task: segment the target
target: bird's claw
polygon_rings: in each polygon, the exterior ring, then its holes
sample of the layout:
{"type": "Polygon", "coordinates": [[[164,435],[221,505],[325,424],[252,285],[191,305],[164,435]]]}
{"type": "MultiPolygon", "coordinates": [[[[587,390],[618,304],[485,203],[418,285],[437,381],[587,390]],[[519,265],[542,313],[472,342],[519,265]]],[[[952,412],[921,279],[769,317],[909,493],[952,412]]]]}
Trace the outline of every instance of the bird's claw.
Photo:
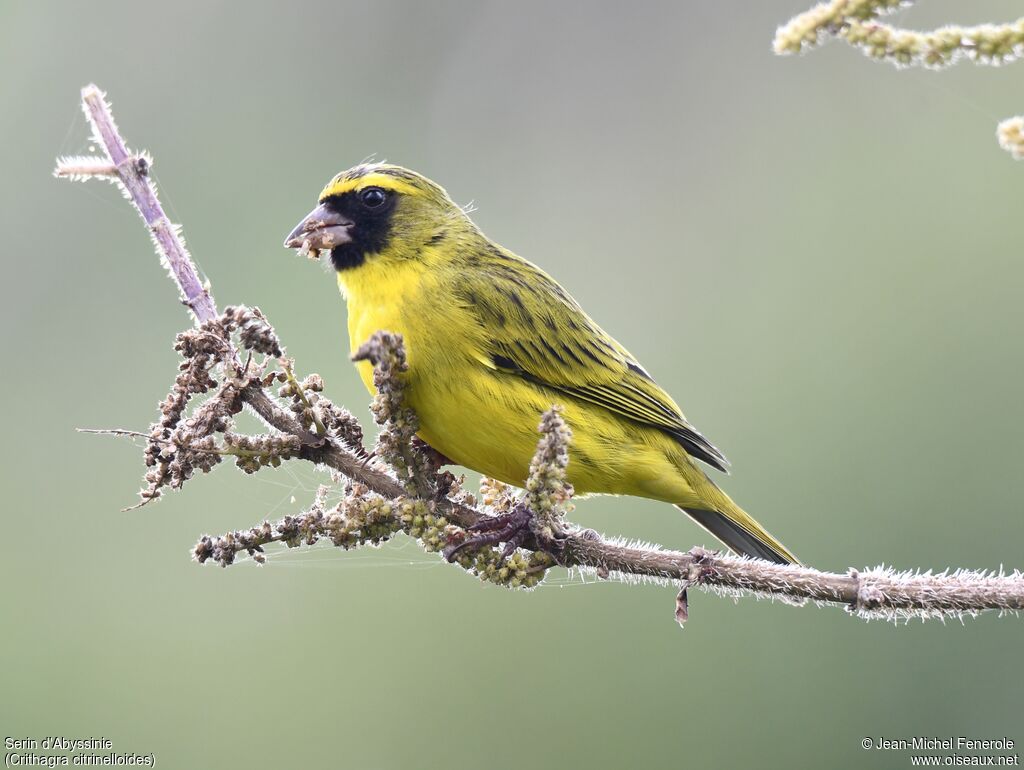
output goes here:
{"type": "Polygon", "coordinates": [[[376,457],[376,451],[367,451],[364,447],[359,447],[356,453],[358,458],[361,462],[361,467],[364,469],[368,468],[370,464],[376,457]]]}
{"type": "Polygon", "coordinates": [[[468,549],[477,549],[504,543],[499,562],[504,561],[533,534],[532,529],[534,514],[527,505],[519,503],[509,512],[497,516],[481,518],[477,523],[466,529],[472,535],[459,543],[447,546],[442,553],[448,562],[452,562],[461,551],[468,549]]]}
{"type": "Polygon", "coordinates": [[[441,452],[435,449],[418,436],[414,436],[412,440],[412,444],[415,449],[425,454],[432,466],[438,469],[447,465],[455,465],[453,461],[441,452]]]}

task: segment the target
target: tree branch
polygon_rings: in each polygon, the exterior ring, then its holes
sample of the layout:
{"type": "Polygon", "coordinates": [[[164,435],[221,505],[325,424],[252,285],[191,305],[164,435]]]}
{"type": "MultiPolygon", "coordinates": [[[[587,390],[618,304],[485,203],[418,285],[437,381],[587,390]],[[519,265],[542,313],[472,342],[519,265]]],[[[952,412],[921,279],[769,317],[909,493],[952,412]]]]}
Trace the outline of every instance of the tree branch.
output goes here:
{"type": "MultiPolygon", "coordinates": [[[[908,5],[910,0],[830,0],[794,17],[777,30],[773,45],[775,53],[780,55],[797,54],[816,47],[825,40],[840,37],[872,58],[890,62],[899,67],[916,66],[940,69],[965,58],[980,64],[999,65],[1018,60],[1024,52],[1024,17],[1002,25],[985,24],[972,27],[945,26],[928,33],[896,28],[878,21],[879,17],[908,5]]],[[[997,127],[997,141],[1016,160],[1024,159],[1024,115],[1003,120],[997,127]]]]}
{"type": "MultiPolygon", "coordinates": [[[[247,473],[294,458],[325,466],[348,480],[343,501],[328,507],[324,486],[307,512],[254,528],[201,539],[194,552],[198,561],[214,560],[227,567],[243,551],[262,563],[264,545],[275,542],[312,544],[323,536],[344,549],[385,540],[401,530],[418,539],[428,551],[437,551],[467,535],[465,531],[513,504],[510,491],[495,482],[488,482],[481,503],[460,488],[460,482],[413,452],[414,416],[402,410],[399,396],[404,358],[399,337],[378,336],[375,365],[379,378],[375,413],[390,438],[377,446],[395,473],[361,449],[361,429],[351,415],[322,396],[322,381],[314,374],[301,383],[295,378],[272,329],[258,309],[230,308],[220,316],[208,290],[202,285],[177,228],[166,219],[148,173],[149,159],[128,152],[103,95],[94,85],[82,91],[83,107],[106,157],[59,159],[55,175],[75,179],[98,176],[118,182],[150,228],[157,248],[195,318],[197,329],[179,334],[176,346],[184,360],[173,391],[161,405],[161,420],[146,434],[149,489],[143,492],[144,502],[159,496],[161,487],[180,487],[196,470],[207,472],[228,455],[247,473]],[[246,404],[276,433],[269,436],[239,436],[231,431],[231,419],[246,404]],[[189,400],[216,389],[212,396],[185,418],[189,400]],[[273,381],[284,384],[279,396],[292,398],[287,406],[266,392],[273,381]],[[263,372],[276,359],[284,371],[263,372]],[[248,350],[249,359],[242,365],[238,345],[248,350]],[[252,365],[253,355],[265,355],[263,363],[252,365]],[[393,356],[385,367],[382,356],[393,356]]],[[[686,588],[696,587],[731,595],[757,595],[791,603],[816,602],[842,605],[860,617],[920,618],[972,615],[984,610],[1017,611],[1024,609],[1024,575],[1017,571],[1007,575],[962,571],[938,575],[897,572],[883,568],[840,574],[725,555],[698,548],[683,552],[617,542],[563,521],[572,489],[563,480],[570,435],[556,412],[548,412],[541,425],[543,435],[531,471],[532,505],[538,509],[541,529],[506,561],[494,548],[457,556],[456,562],[486,579],[506,586],[534,586],[552,564],[589,569],[600,575],[681,584],[675,615],[682,622],[688,615],[686,588]],[[558,536],[558,553],[546,553],[540,544],[558,536]]]]}
{"type": "Polygon", "coordinates": [[[773,46],[776,54],[794,54],[816,46],[826,39],[838,37],[859,48],[868,56],[903,66],[944,67],[966,58],[981,64],[999,65],[1019,58],[1024,48],[1024,18],[1001,25],[985,24],[971,27],[947,26],[926,32],[898,28],[879,22],[879,17],[906,6],[905,0],[830,0],[796,16],[777,30],[773,46]]]}
{"type": "MultiPolygon", "coordinates": [[[[178,228],[171,223],[164,212],[148,175],[152,160],[146,155],[130,153],[116,126],[104,93],[95,85],[91,84],[82,89],[82,108],[92,128],[95,142],[106,150],[106,164],[102,163],[84,174],[100,175],[98,170],[105,165],[114,169],[116,177],[104,172],[111,180],[116,179],[147,225],[162,260],[177,284],[184,302],[192,311],[198,322],[209,322],[217,317],[216,307],[210,293],[202,284],[178,228]]],[[[60,159],[54,175],[75,177],[82,176],[89,163],[82,164],[80,159],[60,159]]]]}

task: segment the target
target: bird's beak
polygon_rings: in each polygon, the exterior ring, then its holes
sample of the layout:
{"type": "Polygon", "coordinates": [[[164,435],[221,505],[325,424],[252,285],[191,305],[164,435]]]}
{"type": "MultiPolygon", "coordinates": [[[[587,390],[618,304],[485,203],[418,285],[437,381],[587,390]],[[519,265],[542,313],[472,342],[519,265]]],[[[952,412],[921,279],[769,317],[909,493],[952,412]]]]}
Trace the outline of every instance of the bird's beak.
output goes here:
{"type": "Polygon", "coordinates": [[[286,238],[284,246],[288,248],[308,248],[314,250],[328,250],[351,241],[350,229],[353,223],[325,205],[321,204],[299,223],[286,238]]]}

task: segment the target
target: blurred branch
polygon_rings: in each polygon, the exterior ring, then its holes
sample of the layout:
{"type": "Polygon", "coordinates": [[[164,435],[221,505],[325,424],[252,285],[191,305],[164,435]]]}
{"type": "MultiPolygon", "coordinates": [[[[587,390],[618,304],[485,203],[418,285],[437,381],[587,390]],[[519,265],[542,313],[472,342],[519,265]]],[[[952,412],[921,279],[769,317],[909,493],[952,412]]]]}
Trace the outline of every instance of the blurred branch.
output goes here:
{"type": "MultiPolygon", "coordinates": [[[[824,40],[839,37],[873,58],[888,61],[901,67],[918,65],[936,69],[952,64],[965,57],[979,64],[998,65],[1015,61],[1024,53],[1024,17],[1002,25],[985,24],[972,27],[945,26],[928,33],[896,28],[877,21],[878,17],[910,4],[910,0],[830,0],[794,17],[776,31],[773,47],[776,55],[796,54],[817,46],[824,40]]],[[[1024,159],[1024,116],[1005,119],[997,126],[997,138],[1000,146],[1018,160],[1024,159]]]]}
{"type": "Polygon", "coordinates": [[[969,572],[915,574],[884,569],[830,573],[795,565],[780,565],[693,548],[686,552],[622,543],[565,521],[573,491],[564,478],[572,437],[556,408],[542,416],[537,454],[530,468],[529,494],[517,500],[509,487],[485,479],[480,500],[461,488],[461,480],[440,469],[440,459],[416,443],[416,415],[402,404],[404,355],[401,336],[379,331],[357,355],[374,363],[377,393],[372,410],[383,429],[373,456],[362,447],[362,429],[352,415],[326,398],[318,374],[298,380],[271,325],[258,309],[238,306],[219,314],[207,287],[203,286],[177,229],[165,217],[148,174],[150,160],[127,151],[102,93],[93,85],[83,89],[83,107],[107,156],[58,160],[56,175],[76,179],[98,176],[117,181],[150,228],[159,252],[195,318],[197,326],[178,335],[174,346],[183,359],[172,389],[160,406],[160,418],[145,435],[147,473],[142,505],[160,496],[164,488],[178,489],[197,472],[206,473],[229,456],[246,474],[296,459],[328,468],[344,493],[336,505],[328,505],[329,486],[321,487],[307,512],[253,528],[201,539],[193,551],[195,559],[229,565],[243,552],[262,564],[264,546],[279,541],[291,547],[325,538],[343,549],[376,544],[404,531],[430,552],[444,550],[447,558],[488,581],[512,587],[533,587],[553,564],[592,570],[599,576],[665,582],[679,585],[675,615],[681,623],[688,615],[687,588],[695,587],[730,595],[756,595],[798,604],[809,600],[842,605],[859,617],[922,618],[973,615],[985,610],[1018,611],[1024,608],[1024,575],[969,572]],[[495,532],[495,522],[524,510],[530,512],[530,528],[498,550],[496,542],[466,541],[475,532],[495,532]],[[232,418],[248,405],[273,431],[265,436],[238,435],[232,418]]]}
{"type": "Polygon", "coordinates": [[[903,0],[832,0],[818,5],[792,19],[777,30],[773,46],[776,54],[794,54],[819,45],[823,40],[839,37],[871,57],[904,66],[944,67],[966,58],[981,64],[998,65],[1012,61],[1020,56],[1024,47],[1024,18],[1001,25],[986,24],[970,27],[946,26],[928,32],[897,28],[878,21],[878,17],[909,5],[903,0]]]}
{"type": "Polygon", "coordinates": [[[1024,160],[1024,116],[1015,116],[1002,121],[997,128],[997,138],[1000,145],[1003,149],[1010,153],[1015,160],[1024,160]]]}

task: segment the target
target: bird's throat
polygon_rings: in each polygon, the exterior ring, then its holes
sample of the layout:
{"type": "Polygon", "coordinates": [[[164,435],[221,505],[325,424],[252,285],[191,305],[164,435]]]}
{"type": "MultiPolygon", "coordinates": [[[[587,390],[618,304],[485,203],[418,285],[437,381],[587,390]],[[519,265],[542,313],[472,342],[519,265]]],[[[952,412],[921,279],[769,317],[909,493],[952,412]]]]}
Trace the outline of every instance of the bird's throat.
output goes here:
{"type": "Polygon", "coordinates": [[[360,266],[366,261],[366,254],[363,246],[358,243],[347,243],[331,249],[330,258],[333,265],[338,272],[349,270],[360,266]]]}

